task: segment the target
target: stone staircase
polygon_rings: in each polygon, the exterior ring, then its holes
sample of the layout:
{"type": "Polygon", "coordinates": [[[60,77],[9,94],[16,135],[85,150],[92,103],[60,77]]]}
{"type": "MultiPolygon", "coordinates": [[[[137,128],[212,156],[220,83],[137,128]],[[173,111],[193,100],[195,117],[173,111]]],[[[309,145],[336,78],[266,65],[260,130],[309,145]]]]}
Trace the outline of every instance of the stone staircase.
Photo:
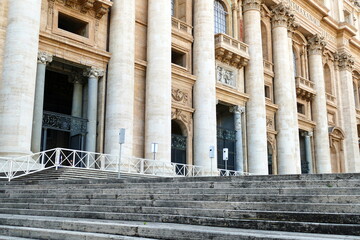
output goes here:
{"type": "Polygon", "coordinates": [[[0,182],[0,239],[137,239],[305,239],[309,240],[336,239],[360,239],[360,174],[330,174],[324,175],[251,176],[236,177],[160,178],[93,179],[73,180],[56,180],[38,181],[33,179],[28,181],[0,182]]]}
{"type": "MultiPolygon", "coordinates": [[[[58,169],[52,168],[46,169],[42,171],[31,173],[31,174],[15,178],[11,181],[39,181],[60,180],[65,180],[88,179],[106,179],[117,178],[117,172],[104,171],[96,169],[77,168],[63,167],[59,167],[58,169]]],[[[141,177],[144,178],[153,178],[157,176],[152,175],[148,175],[133,173],[121,173],[121,178],[137,178],[141,177]]],[[[0,181],[7,181],[7,179],[0,179],[0,181]]]]}

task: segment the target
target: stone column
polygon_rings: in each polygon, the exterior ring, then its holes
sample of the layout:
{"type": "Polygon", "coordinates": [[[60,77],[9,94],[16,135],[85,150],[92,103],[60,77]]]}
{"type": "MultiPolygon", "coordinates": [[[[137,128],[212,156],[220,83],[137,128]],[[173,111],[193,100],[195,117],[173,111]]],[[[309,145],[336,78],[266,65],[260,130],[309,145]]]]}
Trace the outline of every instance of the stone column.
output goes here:
{"type": "Polygon", "coordinates": [[[249,45],[249,50],[250,60],[248,64],[245,68],[246,92],[250,95],[250,99],[247,104],[247,129],[248,163],[249,168],[248,171],[253,174],[268,174],[267,145],[266,109],[265,103],[264,78],[261,27],[261,18],[260,11],[262,0],[243,0],[243,11],[244,37],[245,43],[249,45]]]}
{"type": "Polygon", "coordinates": [[[45,86],[45,81],[46,65],[52,61],[52,56],[44,52],[38,52],[38,60],[36,77],[35,100],[34,100],[33,123],[32,133],[31,146],[31,151],[35,153],[40,152],[41,148],[42,121],[43,117],[44,92],[45,86]]]}
{"type": "Polygon", "coordinates": [[[239,34],[238,17],[238,13],[239,9],[238,5],[238,1],[234,1],[236,2],[233,2],[232,9],[233,21],[232,19],[233,27],[233,36],[235,39],[239,39],[239,34]]]}
{"type": "Polygon", "coordinates": [[[230,111],[234,113],[234,119],[236,134],[236,151],[235,170],[237,171],[244,172],[244,165],[243,160],[244,162],[243,153],[243,144],[242,137],[243,139],[242,132],[242,115],[245,111],[245,107],[239,106],[235,106],[230,109],[230,111]]]}
{"type": "Polygon", "coordinates": [[[86,146],[86,151],[93,152],[97,151],[96,150],[97,116],[97,111],[98,89],[98,79],[104,75],[104,71],[102,70],[91,67],[91,68],[86,69],[84,73],[84,76],[88,77],[88,100],[87,113],[88,121],[87,125],[86,146]]]}
{"type": "Polygon", "coordinates": [[[314,35],[308,39],[309,66],[310,76],[310,80],[314,82],[314,86],[316,93],[315,97],[312,104],[312,108],[313,118],[316,124],[314,135],[315,152],[316,170],[317,173],[331,173],[331,166],[330,149],[328,128],[327,109],[325,83],[322,59],[322,55],[324,48],[326,44],[323,40],[323,38],[318,35],[314,35]]]}
{"type": "Polygon", "coordinates": [[[22,1],[8,1],[9,6],[8,19],[4,49],[2,78],[0,92],[0,155],[22,155],[31,153],[31,143],[32,127],[34,104],[37,63],[36,62],[38,51],[39,33],[41,9],[41,0],[24,0],[22,1]]]}
{"type": "Polygon", "coordinates": [[[288,45],[288,27],[289,21],[293,16],[290,10],[290,8],[282,3],[279,3],[272,11],[273,15],[272,19],[273,45],[274,69],[275,74],[274,83],[274,90],[276,103],[279,107],[278,111],[276,115],[277,143],[278,169],[278,174],[296,174],[300,173],[300,162],[298,162],[296,141],[295,140],[298,136],[298,132],[294,131],[294,127],[297,131],[298,122],[297,121],[296,107],[294,110],[294,101],[296,101],[293,95],[295,91],[293,82],[294,80],[290,65],[293,63],[289,60],[290,55],[288,45]]]}
{"type": "MultiPolygon", "coordinates": [[[[295,17],[291,16],[289,19],[288,26],[288,39],[289,57],[291,64],[289,64],[290,68],[290,72],[292,81],[290,81],[292,86],[291,87],[292,91],[290,92],[291,94],[293,106],[294,111],[292,112],[293,116],[294,119],[298,119],[297,104],[297,100],[295,76],[295,71],[293,61],[293,38],[292,40],[293,34],[298,27],[299,26],[295,21],[295,17]]],[[[296,124],[293,128],[294,143],[296,147],[295,150],[295,157],[294,161],[298,163],[300,164],[296,165],[297,169],[298,167],[297,172],[301,172],[301,163],[300,148],[299,129],[298,124],[298,120],[294,123],[296,124]]]]}
{"type": "Polygon", "coordinates": [[[312,135],[313,137],[313,133],[311,132],[305,132],[301,135],[304,136],[305,140],[305,144],[306,160],[308,163],[309,169],[309,173],[313,173],[312,155],[311,140],[312,135]]]}
{"type": "Polygon", "coordinates": [[[195,110],[194,115],[194,164],[213,170],[217,169],[217,159],[216,155],[212,162],[209,160],[209,147],[214,145],[216,154],[217,153],[216,109],[216,92],[215,85],[216,81],[215,74],[215,63],[214,40],[214,8],[213,1],[205,0],[196,0],[194,3],[194,39],[193,58],[194,74],[197,78],[194,87],[194,106],[195,110]]]}
{"type": "Polygon", "coordinates": [[[356,115],[355,104],[353,90],[352,67],[353,69],[354,61],[351,55],[346,53],[337,54],[336,59],[337,60],[340,73],[341,91],[341,106],[343,122],[343,128],[345,133],[344,148],[346,159],[345,167],[347,172],[356,172],[360,171],[360,161],[359,150],[358,137],[356,115]]]}
{"type": "Polygon", "coordinates": [[[81,75],[77,74],[74,75],[70,77],[72,78],[70,80],[73,84],[73,89],[72,108],[72,112],[71,114],[72,116],[81,118],[82,117],[82,113],[83,93],[83,80],[81,75]]]}
{"type": "Polygon", "coordinates": [[[109,50],[112,54],[108,68],[107,85],[106,112],[105,133],[105,152],[109,154],[119,155],[119,143],[118,136],[120,128],[126,128],[126,141],[122,149],[122,156],[133,156],[132,146],[133,148],[134,106],[134,91],[135,45],[135,1],[121,0],[116,0],[111,9],[109,50]]]}
{"type": "Polygon", "coordinates": [[[158,143],[158,152],[156,155],[156,159],[169,162],[171,161],[171,29],[171,1],[167,0],[149,0],[148,5],[147,53],[146,87],[145,120],[145,157],[151,159],[153,155],[151,152],[151,143],[158,143]]]}

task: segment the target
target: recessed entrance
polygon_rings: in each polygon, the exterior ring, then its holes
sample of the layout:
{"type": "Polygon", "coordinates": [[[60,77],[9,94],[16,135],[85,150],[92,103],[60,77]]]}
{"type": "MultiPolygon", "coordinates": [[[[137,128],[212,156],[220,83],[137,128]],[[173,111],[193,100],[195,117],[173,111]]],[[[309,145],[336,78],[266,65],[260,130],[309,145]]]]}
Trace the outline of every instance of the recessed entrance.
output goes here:
{"type": "Polygon", "coordinates": [[[183,132],[180,125],[174,120],[172,120],[172,133],[171,138],[172,136],[171,149],[171,160],[173,163],[177,163],[180,165],[177,165],[176,169],[176,173],[182,175],[184,175],[186,170],[185,166],[180,164],[186,164],[187,160],[186,158],[187,138],[188,137],[184,136],[183,132]]]}

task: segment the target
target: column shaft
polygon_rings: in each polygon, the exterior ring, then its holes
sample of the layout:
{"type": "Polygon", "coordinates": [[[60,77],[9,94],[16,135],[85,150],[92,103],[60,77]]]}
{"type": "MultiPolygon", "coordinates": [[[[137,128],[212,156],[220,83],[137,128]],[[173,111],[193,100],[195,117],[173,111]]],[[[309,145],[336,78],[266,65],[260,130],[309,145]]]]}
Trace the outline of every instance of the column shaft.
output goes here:
{"type": "Polygon", "coordinates": [[[107,82],[106,118],[105,129],[105,153],[118,155],[119,151],[119,147],[118,136],[120,128],[126,128],[126,141],[122,149],[122,156],[132,156],[133,154],[134,104],[134,82],[135,74],[134,75],[135,62],[135,1],[119,0],[114,2],[111,11],[109,44],[109,48],[112,55],[109,64],[107,82]]]}
{"type": "Polygon", "coordinates": [[[165,0],[149,0],[148,6],[147,55],[146,87],[145,126],[145,157],[151,159],[153,155],[151,152],[151,143],[158,143],[158,151],[156,159],[171,162],[171,1],[165,0]]]}
{"type": "Polygon", "coordinates": [[[260,12],[261,0],[245,0],[243,2],[244,20],[244,36],[245,41],[249,46],[249,50],[250,60],[248,64],[245,68],[246,86],[246,92],[250,95],[250,99],[247,104],[247,134],[248,160],[249,172],[253,174],[268,174],[267,145],[266,109],[265,103],[264,78],[261,27],[261,17],[260,12]]]}
{"type": "Polygon", "coordinates": [[[358,138],[356,115],[354,96],[353,82],[352,77],[352,69],[354,62],[350,54],[343,53],[336,56],[339,65],[341,88],[341,107],[343,118],[343,126],[345,134],[344,148],[345,152],[346,160],[345,158],[346,163],[345,164],[346,172],[356,172],[360,171],[360,160],[358,138]]]}
{"type": "Polygon", "coordinates": [[[31,141],[34,101],[36,73],[36,61],[38,50],[40,20],[41,0],[24,0],[20,1],[9,1],[8,23],[5,40],[2,77],[2,83],[0,91],[0,155],[16,155],[29,154],[31,149],[31,141]],[[26,43],[26,47],[22,44],[18,43],[26,43]]]}
{"type": "Polygon", "coordinates": [[[46,64],[52,61],[52,56],[49,55],[43,52],[39,52],[38,56],[38,60],[36,77],[35,100],[34,100],[33,123],[32,127],[31,150],[33,152],[40,152],[41,148],[42,121],[43,117],[44,92],[45,86],[45,82],[46,64]]]}
{"type": "Polygon", "coordinates": [[[84,75],[88,77],[88,101],[87,110],[88,122],[87,126],[86,145],[86,151],[93,152],[97,151],[96,150],[97,120],[97,113],[98,85],[98,81],[99,77],[103,76],[104,72],[101,70],[93,68],[88,68],[84,74],[84,75]]]}
{"type": "Polygon", "coordinates": [[[208,168],[217,169],[217,159],[216,154],[212,162],[209,160],[209,147],[214,145],[216,153],[217,142],[216,129],[216,100],[215,77],[215,64],[214,41],[214,10],[213,1],[205,0],[196,0],[194,3],[194,43],[193,54],[194,74],[197,78],[194,88],[194,106],[195,110],[194,117],[194,164],[208,168]]]}
{"type": "Polygon", "coordinates": [[[316,35],[309,39],[309,60],[310,80],[314,82],[314,86],[316,93],[312,106],[313,117],[316,124],[314,135],[315,152],[316,168],[316,173],[331,173],[331,163],[330,154],[329,135],[328,130],[327,109],[324,74],[323,72],[322,55],[323,49],[326,45],[322,38],[316,35]]]}
{"type": "Polygon", "coordinates": [[[74,81],[74,83],[73,87],[74,87],[73,91],[72,110],[72,116],[81,118],[82,116],[82,111],[83,93],[83,86],[82,82],[76,81],[74,81]]]}
{"type": "Polygon", "coordinates": [[[304,137],[305,137],[305,146],[306,156],[306,160],[308,163],[309,169],[309,173],[313,173],[312,160],[312,156],[311,139],[311,134],[313,133],[306,133],[304,137]]]}
{"type": "Polygon", "coordinates": [[[236,133],[236,153],[235,166],[235,170],[238,171],[243,172],[244,170],[244,165],[243,160],[244,162],[243,154],[242,127],[242,113],[244,112],[245,108],[240,106],[236,106],[231,109],[231,110],[234,114],[234,121],[236,133]]]}
{"type": "Polygon", "coordinates": [[[276,127],[278,132],[277,139],[278,172],[280,174],[295,174],[300,173],[300,168],[296,151],[297,148],[295,139],[298,138],[297,125],[298,127],[296,108],[294,109],[294,103],[295,99],[293,93],[295,91],[293,82],[294,80],[293,75],[289,66],[291,62],[289,58],[290,55],[289,48],[283,46],[288,46],[288,31],[287,27],[289,22],[289,8],[280,3],[273,10],[273,42],[274,70],[275,74],[274,83],[275,100],[279,107],[276,117],[276,127]]]}

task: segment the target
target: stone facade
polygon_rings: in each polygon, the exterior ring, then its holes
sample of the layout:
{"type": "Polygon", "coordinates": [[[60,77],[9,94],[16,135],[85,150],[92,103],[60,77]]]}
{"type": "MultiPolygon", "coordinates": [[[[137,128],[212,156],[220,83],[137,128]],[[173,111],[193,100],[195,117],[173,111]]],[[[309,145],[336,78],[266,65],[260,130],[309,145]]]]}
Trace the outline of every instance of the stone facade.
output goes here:
{"type": "Polygon", "coordinates": [[[157,160],[202,166],[210,169],[223,168],[256,174],[280,174],[360,172],[359,142],[360,128],[360,8],[354,1],[308,0],[132,0],[27,0],[19,1],[1,0],[0,7],[0,155],[15,156],[57,147],[71,148],[115,154],[119,153],[118,132],[120,128],[126,128],[126,140],[122,153],[127,157],[152,158],[151,144],[158,143],[157,160]],[[229,148],[229,160],[225,163],[222,159],[222,148],[229,148]],[[213,159],[209,157],[209,149],[212,145],[216,153],[213,159]],[[87,121],[86,128],[80,127],[80,121],[87,121]],[[64,119],[72,126],[66,126],[64,119]]]}

